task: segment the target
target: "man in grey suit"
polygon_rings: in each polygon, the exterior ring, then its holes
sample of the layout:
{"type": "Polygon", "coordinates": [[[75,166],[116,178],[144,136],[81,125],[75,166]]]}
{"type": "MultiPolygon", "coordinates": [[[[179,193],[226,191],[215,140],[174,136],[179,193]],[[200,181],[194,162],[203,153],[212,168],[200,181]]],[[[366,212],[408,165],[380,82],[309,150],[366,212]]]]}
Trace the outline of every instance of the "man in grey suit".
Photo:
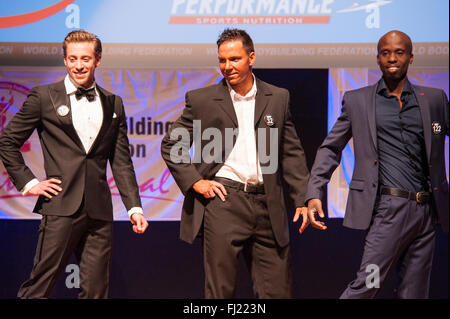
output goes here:
{"type": "Polygon", "coordinates": [[[180,236],[182,240],[192,243],[200,231],[203,237],[205,280],[205,293],[207,298],[235,298],[238,255],[243,252],[252,276],[255,296],[259,298],[289,298],[291,294],[291,284],[288,223],[283,197],[282,180],[288,185],[291,198],[296,207],[294,222],[302,215],[303,221],[300,232],[308,225],[304,200],[308,175],[304,153],[289,112],[289,94],[287,90],[273,86],[258,79],[252,73],[255,57],[253,42],[245,31],[237,29],[226,29],[217,41],[219,66],[224,78],[221,82],[215,85],[187,92],[185,109],[163,140],[161,148],[162,155],[176,182],[185,196],[181,217],[180,236]],[[195,144],[195,153],[202,155],[190,159],[189,152],[193,139],[195,144]]]}
{"type": "Polygon", "coordinates": [[[408,67],[413,61],[412,42],[404,32],[390,31],[381,37],[378,43],[377,62],[384,76],[376,84],[345,93],[342,103],[342,113],[319,149],[312,169],[307,191],[308,213],[311,225],[322,230],[326,227],[323,222],[316,220],[315,213],[324,218],[321,201],[324,188],[341,159],[341,152],[349,140],[353,137],[355,165],[350,187],[344,221],[344,225],[356,229],[367,229],[363,257],[356,277],[342,294],[340,298],[373,298],[391,268],[395,265],[399,279],[399,285],[396,293],[398,298],[428,298],[429,284],[433,255],[436,223],[440,223],[448,231],[448,184],[445,173],[444,143],[449,131],[449,110],[448,99],[442,90],[412,85],[407,78],[408,67]]]}
{"type": "Polygon", "coordinates": [[[33,88],[23,106],[9,123],[0,137],[0,157],[14,185],[24,194],[39,196],[34,211],[42,215],[34,263],[30,277],[21,287],[18,294],[19,298],[48,298],[71,254],[75,252],[80,264],[80,298],[104,298],[108,297],[109,267],[111,258],[113,213],[111,195],[106,178],[106,167],[109,160],[115,181],[127,210],[136,233],[143,233],[148,225],[143,215],[138,187],[130,154],[124,108],[121,98],[96,85],[94,76],[95,68],[100,65],[102,49],[100,39],[84,30],[69,32],[63,43],[64,59],[68,74],[63,81],[33,88]],[[43,153],[46,178],[40,182],[26,165],[19,149],[36,128],[38,133],[43,153]]]}

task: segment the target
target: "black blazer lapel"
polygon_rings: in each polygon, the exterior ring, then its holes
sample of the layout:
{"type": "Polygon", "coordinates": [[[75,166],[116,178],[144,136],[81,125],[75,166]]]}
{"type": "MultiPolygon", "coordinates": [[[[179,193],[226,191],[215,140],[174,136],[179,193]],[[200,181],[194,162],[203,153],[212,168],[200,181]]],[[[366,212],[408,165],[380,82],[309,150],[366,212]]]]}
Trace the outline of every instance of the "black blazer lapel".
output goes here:
{"type": "Polygon", "coordinates": [[[423,92],[421,92],[420,87],[412,86],[416,98],[419,105],[423,126],[426,151],[428,162],[432,158],[430,157],[431,153],[431,129],[430,110],[428,102],[423,92]]]}
{"type": "Polygon", "coordinates": [[[269,101],[272,94],[267,88],[264,82],[258,79],[256,79],[256,83],[257,91],[255,101],[254,123],[255,128],[256,128],[260,120],[263,113],[267,106],[269,101]]]}
{"type": "Polygon", "coordinates": [[[103,119],[101,127],[99,132],[93,144],[88,153],[92,153],[98,145],[101,140],[106,133],[110,126],[114,112],[114,103],[115,101],[114,96],[97,85],[97,89],[99,93],[100,98],[103,112],[103,119]]]}
{"type": "Polygon", "coordinates": [[[62,125],[62,128],[71,139],[84,151],[84,148],[80,139],[73,125],[72,114],[70,99],[66,92],[64,81],[61,81],[49,87],[49,95],[56,115],[62,125]],[[67,106],[68,110],[67,115],[60,115],[57,110],[63,105],[67,106]]]}
{"type": "Polygon", "coordinates": [[[370,132],[375,150],[377,150],[377,141],[376,136],[377,138],[376,127],[376,123],[375,102],[375,96],[376,92],[377,84],[370,86],[369,96],[364,96],[363,98],[367,99],[364,104],[367,105],[367,112],[369,127],[370,132]]]}
{"type": "Polygon", "coordinates": [[[230,118],[235,126],[236,127],[238,127],[238,122],[237,118],[231,98],[226,81],[224,78],[218,85],[218,90],[217,95],[212,99],[219,104],[224,111],[230,118]]]}

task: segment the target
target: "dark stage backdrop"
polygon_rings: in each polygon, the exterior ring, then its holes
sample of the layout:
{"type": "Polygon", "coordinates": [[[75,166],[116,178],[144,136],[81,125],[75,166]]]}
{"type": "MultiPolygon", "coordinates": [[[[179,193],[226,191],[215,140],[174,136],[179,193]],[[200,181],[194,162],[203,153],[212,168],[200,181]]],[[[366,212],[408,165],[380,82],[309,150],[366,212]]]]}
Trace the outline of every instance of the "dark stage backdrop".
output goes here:
{"type": "MultiPolygon", "coordinates": [[[[145,234],[139,236],[133,233],[129,223],[116,221],[114,225],[113,257],[111,267],[110,298],[204,298],[202,256],[200,239],[192,245],[179,241],[179,222],[150,222],[149,228],[145,234]]],[[[358,268],[363,246],[364,232],[347,229],[342,226],[342,219],[326,219],[328,229],[324,233],[311,228],[301,235],[297,234],[299,225],[291,225],[291,247],[294,288],[293,294],[294,298],[337,298],[354,276],[358,268]]],[[[316,150],[326,135],[327,119],[328,70],[288,69],[257,69],[254,73],[263,80],[290,90],[292,105],[292,113],[305,150],[309,168],[313,164],[316,150]]],[[[14,298],[20,285],[30,273],[36,244],[39,220],[0,220],[0,298],[14,298]]],[[[439,229],[437,235],[430,294],[430,298],[448,298],[449,287],[448,236],[439,229]]],[[[239,275],[238,298],[252,298],[252,288],[249,274],[241,259],[241,269],[239,275]]],[[[53,293],[53,298],[74,298],[78,292],[76,288],[68,289],[65,284],[68,273],[63,273],[53,293]]],[[[378,298],[392,298],[396,279],[392,273],[380,290],[378,298]]],[[[73,257],[69,263],[77,263],[73,257]]],[[[288,213],[292,219],[292,209],[288,213]]]]}

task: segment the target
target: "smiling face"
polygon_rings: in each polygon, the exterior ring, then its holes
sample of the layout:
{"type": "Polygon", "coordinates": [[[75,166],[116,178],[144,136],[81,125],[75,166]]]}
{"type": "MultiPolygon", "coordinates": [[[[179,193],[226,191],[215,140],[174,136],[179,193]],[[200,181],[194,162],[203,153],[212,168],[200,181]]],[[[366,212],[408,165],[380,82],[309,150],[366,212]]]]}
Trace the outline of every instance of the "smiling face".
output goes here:
{"type": "Polygon", "coordinates": [[[229,83],[232,88],[239,94],[244,95],[250,90],[253,84],[252,67],[255,60],[255,53],[253,52],[247,53],[241,40],[230,40],[221,44],[218,50],[219,67],[222,74],[229,83]]]}
{"type": "Polygon", "coordinates": [[[99,66],[101,58],[100,56],[95,56],[95,42],[73,42],[67,44],[66,53],[64,60],[67,70],[70,77],[75,83],[86,88],[88,88],[93,84],[94,80],[94,76],[95,68],[99,66]]]}
{"type": "Polygon", "coordinates": [[[393,31],[393,32],[388,33],[381,38],[378,44],[378,50],[377,61],[384,78],[388,81],[394,81],[398,82],[406,77],[407,72],[409,65],[413,62],[412,45],[408,37],[402,33],[393,31]]]}

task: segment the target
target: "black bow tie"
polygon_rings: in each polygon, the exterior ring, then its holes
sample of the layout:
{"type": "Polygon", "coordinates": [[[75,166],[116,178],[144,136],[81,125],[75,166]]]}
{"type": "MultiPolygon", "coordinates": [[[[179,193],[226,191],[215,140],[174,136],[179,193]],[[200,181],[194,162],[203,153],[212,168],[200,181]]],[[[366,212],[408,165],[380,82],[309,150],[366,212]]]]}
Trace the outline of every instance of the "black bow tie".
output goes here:
{"type": "Polygon", "coordinates": [[[89,102],[90,102],[94,101],[95,97],[95,88],[93,87],[89,89],[85,89],[82,87],[78,87],[77,91],[75,93],[76,99],[78,100],[85,96],[89,102]]]}

